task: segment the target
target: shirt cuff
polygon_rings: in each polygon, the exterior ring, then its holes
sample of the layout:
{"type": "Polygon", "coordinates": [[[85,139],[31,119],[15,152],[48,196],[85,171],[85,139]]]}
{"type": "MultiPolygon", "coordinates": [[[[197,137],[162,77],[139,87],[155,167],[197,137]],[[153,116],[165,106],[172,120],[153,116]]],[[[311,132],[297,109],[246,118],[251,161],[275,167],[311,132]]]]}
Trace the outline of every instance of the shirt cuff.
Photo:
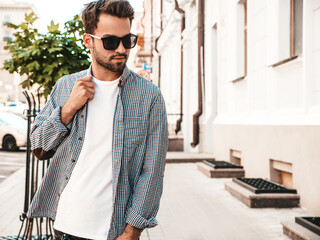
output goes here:
{"type": "Polygon", "coordinates": [[[71,130],[72,122],[72,120],[66,127],[61,121],[61,107],[59,106],[60,107],[55,108],[52,112],[50,116],[52,122],[57,131],[62,132],[71,130]]]}
{"type": "Polygon", "coordinates": [[[129,224],[134,227],[142,230],[146,228],[150,228],[154,227],[158,225],[157,220],[154,218],[146,219],[136,212],[136,211],[131,209],[131,210],[128,211],[130,212],[126,219],[126,223],[129,224]]]}

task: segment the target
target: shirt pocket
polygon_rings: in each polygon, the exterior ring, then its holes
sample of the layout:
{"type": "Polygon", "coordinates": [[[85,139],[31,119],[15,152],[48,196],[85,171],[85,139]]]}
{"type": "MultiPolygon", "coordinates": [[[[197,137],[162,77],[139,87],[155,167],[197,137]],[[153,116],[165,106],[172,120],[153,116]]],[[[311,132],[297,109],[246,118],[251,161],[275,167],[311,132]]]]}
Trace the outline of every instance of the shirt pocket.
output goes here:
{"type": "Polygon", "coordinates": [[[143,133],[142,126],[142,118],[137,116],[138,117],[126,117],[124,120],[124,147],[129,148],[136,148],[142,141],[142,135],[143,137],[142,131],[143,133]]]}

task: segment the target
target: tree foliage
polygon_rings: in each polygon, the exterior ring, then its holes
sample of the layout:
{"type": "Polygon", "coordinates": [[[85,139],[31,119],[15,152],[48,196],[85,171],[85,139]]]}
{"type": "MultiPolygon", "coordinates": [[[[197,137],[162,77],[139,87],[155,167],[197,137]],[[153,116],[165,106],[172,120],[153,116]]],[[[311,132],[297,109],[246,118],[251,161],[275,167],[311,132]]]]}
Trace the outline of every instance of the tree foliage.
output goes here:
{"type": "Polygon", "coordinates": [[[35,14],[31,13],[25,15],[25,21],[18,25],[7,23],[8,27],[15,29],[14,37],[14,41],[8,41],[5,47],[10,53],[12,58],[5,61],[3,69],[7,70],[11,73],[15,72],[28,78],[21,83],[23,88],[29,88],[35,84],[39,84],[39,92],[46,98],[50,93],[54,85],[59,78],[65,75],[74,73],[88,68],[90,64],[89,59],[89,51],[84,45],[81,37],[84,32],[82,21],[78,15],[64,24],[64,32],[59,31],[59,24],[54,24],[53,20],[48,27],[48,33],[44,34],[40,34],[37,29],[32,26],[36,19],[35,14]]]}

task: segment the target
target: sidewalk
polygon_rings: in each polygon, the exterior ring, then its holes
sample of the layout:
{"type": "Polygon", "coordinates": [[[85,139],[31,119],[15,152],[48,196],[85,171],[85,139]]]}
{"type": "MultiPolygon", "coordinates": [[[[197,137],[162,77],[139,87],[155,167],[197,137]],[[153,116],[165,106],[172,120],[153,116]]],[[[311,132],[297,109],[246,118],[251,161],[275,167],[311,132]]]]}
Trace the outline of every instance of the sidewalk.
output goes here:
{"type": "Polygon", "coordinates": [[[21,222],[19,218],[23,210],[24,203],[25,183],[25,167],[24,167],[14,173],[4,180],[0,185],[0,207],[1,205],[0,212],[0,236],[8,236],[17,235],[21,226],[21,222]]]}
{"type": "MultiPolygon", "coordinates": [[[[159,212],[157,217],[159,224],[157,227],[143,231],[141,240],[221,240],[290,240],[286,236],[282,234],[282,227],[280,221],[294,218],[296,216],[301,216],[308,215],[302,208],[286,209],[250,209],[229,194],[224,188],[224,182],[232,180],[230,179],[209,179],[196,169],[196,164],[192,163],[182,163],[180,164],[167,164],[166,168],[164,184],[164,191],[159,212]]],[[[21,213],[23,208],[24,188],[24,167],[0,184],[0,236],[17,235],[20,227],[20,222],[18,218],[21,213]]]]}
{"type": "Polygon", "coordinates": [[[143,240],[224,240],[288,240],[289,238],[282,234],[282,229],[281,220],[292,219],[296,216],[308,215],[302,208],[286,209],[251,209],[247,207],[224,190],[224,182],[232,180],[230,179],[210,179],[197,170],[194,163],[188,164],[167,164],[166,168],[164,186],[164,191],[159,212],[157,217],[159,225],[155,228],[144,231],[141,238],[143,240]]]}

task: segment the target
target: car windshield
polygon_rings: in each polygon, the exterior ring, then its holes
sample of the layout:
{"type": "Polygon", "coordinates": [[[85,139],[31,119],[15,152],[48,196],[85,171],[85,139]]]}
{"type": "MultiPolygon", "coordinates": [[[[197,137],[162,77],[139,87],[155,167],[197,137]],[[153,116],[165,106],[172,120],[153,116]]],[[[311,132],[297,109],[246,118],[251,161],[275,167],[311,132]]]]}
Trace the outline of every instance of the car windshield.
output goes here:
{"type": "Polygon", "coordinates": [[[4,113],[0,114],[0,121],[6,123],[8,125],[18,127],[25,128],[27,125],[27,121],[21,117],[14,114],[9,114],[4,113]]]}

